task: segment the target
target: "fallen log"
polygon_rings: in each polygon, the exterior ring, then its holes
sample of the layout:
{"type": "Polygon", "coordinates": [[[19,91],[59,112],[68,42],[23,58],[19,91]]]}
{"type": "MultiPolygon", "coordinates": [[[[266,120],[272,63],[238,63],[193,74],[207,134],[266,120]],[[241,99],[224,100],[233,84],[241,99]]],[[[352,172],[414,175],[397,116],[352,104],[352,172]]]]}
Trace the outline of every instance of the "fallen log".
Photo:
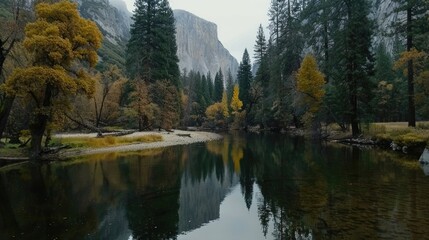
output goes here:
{"type": "Polygon", "coordinates": [[[190,137],[191,139],[191,134],[176,134],[177,136],[184,137],[190,137]]]}

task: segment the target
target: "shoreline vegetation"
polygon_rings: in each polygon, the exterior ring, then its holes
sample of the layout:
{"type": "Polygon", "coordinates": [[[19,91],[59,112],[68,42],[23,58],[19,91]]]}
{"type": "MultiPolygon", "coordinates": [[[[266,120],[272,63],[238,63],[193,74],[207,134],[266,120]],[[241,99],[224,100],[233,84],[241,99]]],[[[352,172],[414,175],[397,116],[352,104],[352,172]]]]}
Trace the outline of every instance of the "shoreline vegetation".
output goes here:
{"type": "MultiPolygon", "coordinates": [[[[317,135],[321,138],[331,142],[335,142],[348,145],[369,146],[373,146],[400,152],[407,154],[411,154],[418,155],[422,154],[423,150],[429,146],[429,122],[418,122],[416,127],[408,127],[407,122],[388,122],[384,123],[374,123],[362,124],[362,134],[357,137],[353,137],[351,130],[343,131],[338,127],[332,124],[326,127],[323,127],[321,131],[317,135]]],[[[310,136],[314,136],[314,132],[297,129],[290,130],[293,135],[310,136]]]]}
{"type": "MultiPolygon", "coordinates": [[[[52,136],[52,146],[48,149],[53,152],[45,154],[44,158],[47,160],[61,160],[88,155],[101,154],[116,152],[131,152],[149,149],[161,148],[178,145],[184,145],[199,142],[204,142],[221,139],[223,137],[215,132],[205,131],[196,131],[192,130],[157,131],[137,132],[128,132],[128,134],[117,136],[116,133],[104,133],[103,137],[97,137],[97,133],[66,133],[56,134],[52,136]]],[[[352,137],[351,131],[343,131],[338,127],[331,125],[322,128],[317,137],[331,142],[350,145],[367,146],[373,146],[413,155],[421,154],[428,145],[429,139],[429,122],[419,122],[416,128],[412,128],[408,127],[406,122],[372,123],[362,126],[363,132],[359,137],[352,137]]],[[[9,144],[0,149],[0,161],[7,163],[12,162],[29,161],[28,149],[9,144]]],[[[293,135],[308,137],[315,137],[314,133],[310,130],[291,128],[282,133],[293,135]]],[[[254,129],[250,128],[249,132],[261,132],[261,129],[254,129]]]]}
{"type": "MultiPolygon", "coordinates": [[[[53,149],[58,148],[57,152],[45,155],[45,159],[50,160],[59,160],[88,155],[116,152],[128,152],[168,147],[178,145],[185,145],[193,143],[211,141],[221,139],[221,135],[212,132],[194,131],[175,130],[173,131],[159,131],[137,132],[122,136],[112,136],[108,134],[103,137],[97,137],[97,133],[66,133],[53,135],[52,141],[54,145],[53,149]]],[[[5,161],[27,161],[29,159],[25,153],[25,148],[19,148],[13,145],[11,148],[0,148],[0,160],[5,161]]]]}

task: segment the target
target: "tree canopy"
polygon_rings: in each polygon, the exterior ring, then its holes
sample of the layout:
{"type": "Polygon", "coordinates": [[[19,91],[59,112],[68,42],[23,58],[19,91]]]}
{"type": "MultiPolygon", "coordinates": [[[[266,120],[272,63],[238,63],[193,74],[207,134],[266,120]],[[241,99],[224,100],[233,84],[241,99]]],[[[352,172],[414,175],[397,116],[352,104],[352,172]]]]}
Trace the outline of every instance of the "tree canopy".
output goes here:
{"type": "Polygon", "coordinates": [[[29,103],[33,110],[33,116],[30,126],[32,141],[32,149],[33,157],[38,157],[41,151],[41,141],[48,122],[54,120],[56,115],[67,109],[68,99],[78,93],[90,95],[94,93],[94,80],[83,66],[94,67],[97,62],[97,54],[96,50],[100,47],[102,36],[94,22],[82,18],[77,10],[77,4],[65,1],[52,4],[41,3],[36,6],[36,21],[26,25],[24,45],[29,52],[33,54],[34,59],[30,67],[16,69],[5,85],[6,92],[28,98],[29,103]]]}

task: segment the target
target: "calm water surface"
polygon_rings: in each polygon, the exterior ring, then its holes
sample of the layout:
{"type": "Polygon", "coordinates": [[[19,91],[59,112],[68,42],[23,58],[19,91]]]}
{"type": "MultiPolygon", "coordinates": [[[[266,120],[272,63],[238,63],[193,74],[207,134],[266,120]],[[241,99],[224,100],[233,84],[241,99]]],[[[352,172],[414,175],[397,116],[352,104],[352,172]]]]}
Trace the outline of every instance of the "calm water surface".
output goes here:
{"type": "Polygon", "coordinates": [[[139,152],[131,154],[115,154],[92,156],[71,161],[40,165],[30,164],[0,168],[0,239],[199,239],[387,239],[429,239],[429,180],[414,157],[378,150],[363,150],[346,146],[316,143],[278,135],[229,135],[220,141],[139,152]]]}

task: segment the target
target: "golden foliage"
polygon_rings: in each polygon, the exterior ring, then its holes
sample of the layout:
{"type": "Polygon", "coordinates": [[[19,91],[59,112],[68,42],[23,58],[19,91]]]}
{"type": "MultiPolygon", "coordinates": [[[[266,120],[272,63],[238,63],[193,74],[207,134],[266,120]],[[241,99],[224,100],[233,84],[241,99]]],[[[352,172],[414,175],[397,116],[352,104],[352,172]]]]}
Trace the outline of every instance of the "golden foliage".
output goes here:
{"type": "Polygon", "coordinates": [[[129,137],[125,136],[121,137],[108,136],[101,138],[92,138],[82,137],[64,138],[54,139],[54,141],[58,141],[62,144],[66,144],[70,145],[74,147],[87,147],[96,148],[123,145],[141,143],[146,143],[163,141],[163,137],[161,135],[153,134],[139,136],[133,137],[129,137]]]}
{"type": "Polygon", "coordinates": [[[401,53],[399,58],[394,64],[394,69],[397,70],[403,70],[403,74],[406,76],[408,72],[407,67],[409,61],[413,61],[414,69],[418,70],[423,68],[424,62],[427,58],[428,56],[425,52],[416,50],[417,49],[413,48],[409,51],[405,51],[401,53]]]}
{"type": "Polygon", "coordinates": [[[206,117],[211,121],[218,121],[223,119],[223,104],[218,102],[213,104],[208,107],[207,108],[205,114],[206,112],[206,117]]]}
{"type": "Polygon", "coordinates": [[[239,99],[239,87],[236,83],[236,85],[234,85],[233,94],[231,101],[231,107],[234,114],[240,111],[243,106],[243,102],[239,99]]]}
{"type": "Polygon", "coordinates": [[[325,94],[324,86],[326,82],[325,81],[324,76],[318,69],[315,57],[311,55],[306,55],[301,64],[301,66],[297,73],[297,89],[299,92],[304,94],[304,101],[306,105],[308,105],[310,113],[314,113],[317,112],[320,106],[322,99],[325,94]]]}
{"type": "Polygon", "coordinates": [[[394,67],[395,70],[402,70],[405,77],[408,73],[408,62],[412,61],[413,65],[415,86],[416,90],[415,95],[415,99],[416,103],[425,106],[427,99],[429,95],[429,71],[428,60],[429,56],[426,52],[417,50],[414,48],[409,51],[405,51],[400,54],[400,58],[395,62],[394,67]]]}
{"type": "Polygon", "coordinates": [[[62,1],[54,4],[41,3],[36,6],[36,21],[27,25],[25,29],[25,35],[24,46],[33,56],[32,66],[27,68],[17,68],[8,79],[4,88],[8,94],[15,95],[19,95],[33,100],[36,106],[35,113],[51,114],[57,112],[67,109],[68,97],[73,96],[78,93],[84,93],[91,96],[94,92],[94,81],[85,69],[78,64],[85,63],[91,66],[95,66],[97,59],[96,49],[101,46],[101,33],[93,22],[80,17],[77,9],[77,5],[68,1],[62,1]],[[52,95],[47,95],[47,88],[51,91],[52,95]]]}
{"type": "Polygon", "coordinates": [[[240,164],[240,163],[244,156],[244,153],[243,148],[236,146],[238,145],[233,145],[231,152],[231,157],[233,162],[234,168],[234,172],[238,174],[239,174],[241,169],[240,164]]]}
{"type": "Polygon", "coordinates": [[[108,69],[101,74],[98,74],[96,78],[95,93],[93,98],[94,104],[94,110],[96,117],[96,124],[99,124],[101,122],[107,122],[108,124],[119,117],[120,113],[120,101],[123,94],[123,88],[127,80],[122,74],[119,68],[115,65],[109,65],[108,69]]]}
{"type": "Polygon", "coordinates": [[[153,85],[151,89],[152,93],[152,101],[156,102],[160,109],[160,113],[158,117],[157,116],[158,121],[158,125],[165,129],[169,129],[173,128],[178,124],[180,116],[179,117],[180,105],[180,101],[179,103],[180,98],[178,90],[170,81],[166,80],[162,80],[160,81],[156,81],[153,85]]]}

